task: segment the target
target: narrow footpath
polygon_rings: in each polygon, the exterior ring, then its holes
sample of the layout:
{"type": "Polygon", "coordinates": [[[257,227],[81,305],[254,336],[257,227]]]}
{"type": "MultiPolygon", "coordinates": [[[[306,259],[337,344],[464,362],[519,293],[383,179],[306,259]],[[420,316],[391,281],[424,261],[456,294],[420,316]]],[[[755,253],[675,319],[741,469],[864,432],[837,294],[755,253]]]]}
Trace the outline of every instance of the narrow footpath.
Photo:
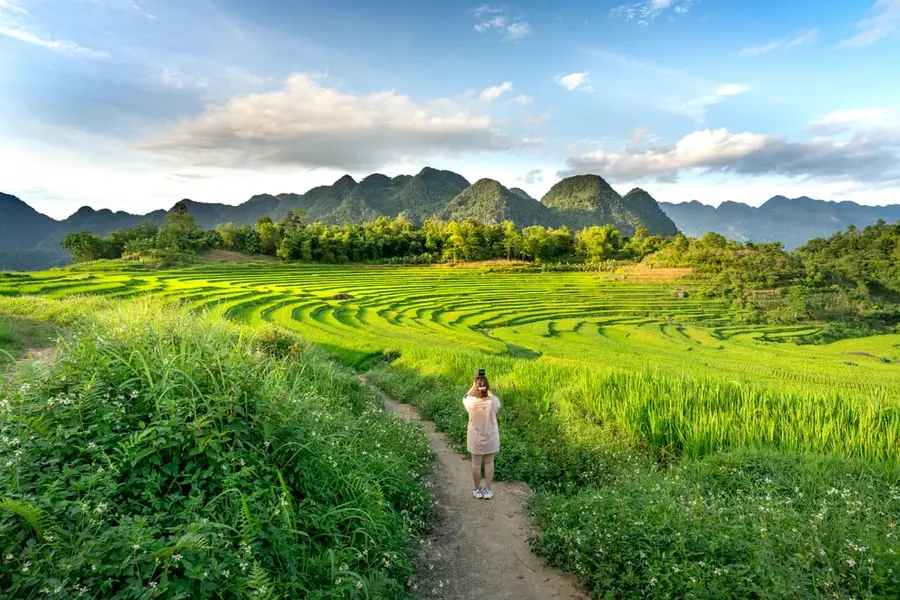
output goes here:
{"type": "Polygon", "coordinates": [[[480,500],[473,497],[470,460],[452,449],[444,434],[438,432],[432,422],[424,421],[415,408],[384,396],[386,410],[402,418],[424,424],[430,445],[437,454],[432,479],[437,521],[431,534],[423,541],[411,592],[418,598],[456,600],[499,600],[503,599],[538,600],[589,599],[575,578],[544,565],[542,560],[530,551],[526,540],[533,530],[525,508],[531,493],[527,485],[519,482],[494,482],[494,499],[480,500]]]}

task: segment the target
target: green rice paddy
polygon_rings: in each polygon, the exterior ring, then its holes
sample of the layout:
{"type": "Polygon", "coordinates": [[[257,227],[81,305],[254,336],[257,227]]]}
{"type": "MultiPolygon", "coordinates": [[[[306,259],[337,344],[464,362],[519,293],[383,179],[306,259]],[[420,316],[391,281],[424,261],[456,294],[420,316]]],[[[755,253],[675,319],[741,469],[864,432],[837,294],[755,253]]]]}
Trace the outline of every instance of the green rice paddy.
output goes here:
{"type": "Polygon", "coordinates": [[[677,293],[685,283],[623,282],[598,273],[493,272],[488,268],[299,266],[270,264],[208,265],[174,271],[40,272],[0,280],[0,295],[32,294],[57,297],[88,293],[122,299],[151,294],[248,324],[271,322],[297,331],[353,364],[385,353],[400,354],[398,365],[465,384],[476,364],[490,369],[496,386],[516,399],[588,429],[614,426],[623,435],[661,451],[700,456],[735,446],[859,457],[894,466],[900,450],[900,335],[845,340],[827,345],[797,345],[791,338],[816,332],[816,326],[735,326],[732,309],[720,302],[677,293]],[[349,294],[349,299],[335,300],[337,294],[349,294]]]}

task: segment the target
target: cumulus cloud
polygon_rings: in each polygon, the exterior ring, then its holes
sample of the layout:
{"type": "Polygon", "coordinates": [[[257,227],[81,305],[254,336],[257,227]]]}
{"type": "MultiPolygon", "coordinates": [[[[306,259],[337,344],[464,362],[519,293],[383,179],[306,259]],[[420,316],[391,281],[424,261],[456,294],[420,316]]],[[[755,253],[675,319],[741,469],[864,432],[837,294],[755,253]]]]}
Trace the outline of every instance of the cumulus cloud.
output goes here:
{"type": "Polygon", "coordinates": [[[655,178],[672,181],[683,171],[729,172],[747,175],[778,175],[826,181],[852,181],[868,183],[900,182],[900,128],[873,128],[856,132],[849,141],[819,138],[801,142],[790,141],[781,136],[747,132],[733,133],[725,129],[701,130],[690,133],[673,145],[653,143],[637,147],[633,143],[619,153],[593,149],[567,160],[567,168],[558,174],[562,177],[583,173],[597,173],[614,180],[627,181],[655,178]]]}
{"type": "Polygon", "coordinates": [[[512,83],[507,81],[495,86],[484,89],[480,94],[480,97],[483,101],[490,102],[500,97],[504,93],[513,89],[512,83]]]}
{"type": "Polygon", "coordinates": [[[517,104],[518,105],[523,106],[527,105],[531,103],[531,98],[525,95],[520,95],[508,101],[513,104],[517,104]]]}
{"type": "Polygon", "coordinates": [[[581,89],[584,91],[591,91],[593,90],[589,74],[588,72],[578,72],[558,77],[557,82],[570,91],[581,89]]]}
{"type": "Polygon", "coordinates": [[[871,45],[900,31],[900,0],[877,0],[872,8],[875,16],[861,20],[856,24],[857,34],[843,41],[840,45],[859,47],[871,45]]]}
{"type": "Polygon", "coordinates": [[[643,0],[639,2],[618,6],[612,9],[612,15],[624,18],[628,21],[636,21],[641,25],[647,26],[650,20],[654,19],[666,12],[670,10],[676,13],[681,14],[687,13],[695,0],[643,0]]]}
{"type": "Polygon", "coordinates": [[[739,56],[751,56],[763,54],[782,48],[792,48],[804,45],[810,43],[815,40],[819,32],[818,28],[813,28],[763,45],[746,48],[740,51],[739,56]]]}
{"type": "Polygon", "coordinates": [[[519,18],[513,18],[505,8],[488,5],[482,5],[474,10],[473,14],[477,22],[474,26],[475,31],[482,33],[493,31],[501,33],[505,39],[514,40],[523,38],[531,34],[531,28],[528,22],[519,18]]]}
{"type": "Polygon", "coordinates": [[[165,137],[143,144],[143,148],[180,156],[194,163],[230,167],[295,166],[310,168],[334,168],[352,171],[366,170],[412,158],[420,160],[425,156],[499,150],[513,147],[508,137],[494,129],[489,116],[476,114],[452,101],[422,106],[393,91],[359,95],[322,87],[305,74],[294,74],[280,91],[236,97],[221,106],[211,106],[201,116],[176,124],[165,137]]]}

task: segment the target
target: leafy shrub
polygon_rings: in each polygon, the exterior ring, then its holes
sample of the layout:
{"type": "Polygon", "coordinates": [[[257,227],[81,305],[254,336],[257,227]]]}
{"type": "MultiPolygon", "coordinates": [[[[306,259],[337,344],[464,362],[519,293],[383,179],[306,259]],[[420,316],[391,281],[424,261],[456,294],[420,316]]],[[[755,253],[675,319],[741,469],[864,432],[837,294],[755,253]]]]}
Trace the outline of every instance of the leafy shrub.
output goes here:
{"type": "Polygon", "coordinates": [[[263,337],[214,317],[200,317],[145,301],[101,310],[80,320],[72,339],[61,346],[57,361],[45,369],[27,369],[0,393],[0,453],[6,457],[0,471],[0,586],[8,597],[37,597],[43,592],[110,598],[304,597],[308,598],[405,597],[409,536],[422,528],[431,504],[422,477],[431,455],[420,428],[393,419],[381,410],[379,400],[347,374],[317,355],[291,350],[280,360],[284,340],[268,331],[263,337]]]}
{"type": "Polygon", "coordinates": [[[579,262],[553,262],[541,264],[541,270],[547,272],[613,272],[624,264],[622,262],[611,259],[601,261],[579,262]]]}

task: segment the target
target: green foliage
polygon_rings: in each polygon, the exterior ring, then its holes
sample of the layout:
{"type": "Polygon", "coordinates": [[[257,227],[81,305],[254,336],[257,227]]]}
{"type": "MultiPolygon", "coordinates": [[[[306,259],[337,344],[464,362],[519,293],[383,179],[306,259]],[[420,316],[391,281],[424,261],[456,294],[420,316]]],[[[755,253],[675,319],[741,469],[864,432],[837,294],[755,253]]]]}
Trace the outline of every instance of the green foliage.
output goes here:
{"type": "Polygon", "coordinates": [[[571,497],[541,494],[535,504],[537,520],[541,530],[532,543],[536,551],[549,557],[558,567],[577,574],[600,597],[697,598],[890,598],[900,590],[896,534],[900,508],[900,490],[862,464],[830,459],[755,453],[720,455],[667,470],[632,473],[603,488],[587,490],[571,497]]]}
{"type": "Polygon", "coordinates": [[[511,191],[496,181],[488,179],[483,178],[457,195],[437,217],[445,220],[462,222],[473,221],[489,225],[496,225],[510,220],[519,228],[539,224],[549,224],[549,218],[543,205],[533,199],[511,191]]]}
{"type": "Polygon", "coordinates": [[[202,317],[151,302],[87,305],[30,300],[33,311],[65,315],[73,334],[46,371],[25,371],[1,390],[0,447],[6,466],[0,473],[0,586],[9,597],[38,597],[44,589],[68,596],[116,598],[188,597],[402,598],[410,568],[406,550],[410,535],[422,529],[431,504],[422,478],[430,457],[424,435],[418,427],[392,419],[381,410],[380,401],[344,372],[319,356],[283,346],[275,329],[238,328],[214,317],[202,317]]]}
{"type": "Polygon", "coordinates": [[[94,236],[88,231],[83,231],[79,233],[70,233],[61,242],[62,247],[70,252],[73,258],[77,262],[93,261],[104,257],[104,251],[102,240],[98,237],[94,236]]]}

